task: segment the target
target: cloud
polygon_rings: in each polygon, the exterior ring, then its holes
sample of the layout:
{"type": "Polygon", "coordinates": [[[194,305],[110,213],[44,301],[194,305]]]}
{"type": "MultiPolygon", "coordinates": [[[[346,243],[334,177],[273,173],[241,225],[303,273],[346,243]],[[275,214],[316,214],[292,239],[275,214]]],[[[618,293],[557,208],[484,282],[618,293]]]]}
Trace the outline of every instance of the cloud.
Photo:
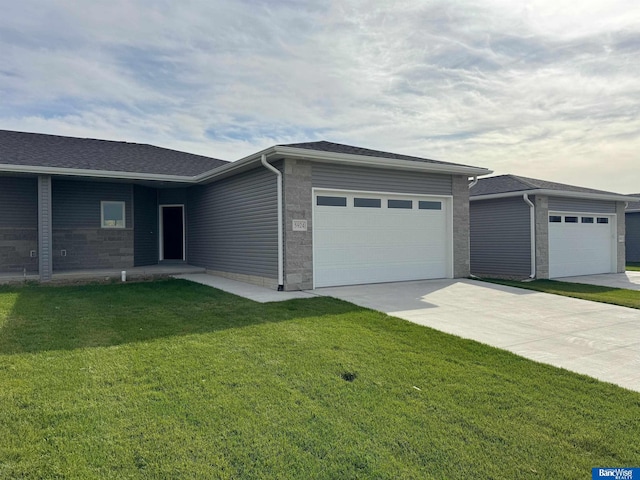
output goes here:
{"type": "Polygon", "coordinates": [[[232,160],[277,143],[324,139],[493,168],[499,173],[513,173],[619,191],[636,191],[640,170],[636,152],[640,137],[640,92],[637,87],[640,40],[640,8],[630,1],[586,2],[488,0],[482,3],[467,1],[377,0],[309,1],[209,1],[159,2],[151,0],[95,2],[29,0],[10,3],[0,20],[0,128],[144,142],[232,160]]]}

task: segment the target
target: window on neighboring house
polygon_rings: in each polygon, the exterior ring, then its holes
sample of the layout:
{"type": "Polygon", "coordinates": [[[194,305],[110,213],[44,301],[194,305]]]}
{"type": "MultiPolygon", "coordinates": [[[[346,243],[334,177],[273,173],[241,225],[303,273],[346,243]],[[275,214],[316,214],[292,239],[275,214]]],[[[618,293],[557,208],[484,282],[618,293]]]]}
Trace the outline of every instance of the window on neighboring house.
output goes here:
{"type": "Polygon", "coordinates": [[[101,224],[102,228],[125,228],[125,202],[115,201],[101,201],[101,224]]]}

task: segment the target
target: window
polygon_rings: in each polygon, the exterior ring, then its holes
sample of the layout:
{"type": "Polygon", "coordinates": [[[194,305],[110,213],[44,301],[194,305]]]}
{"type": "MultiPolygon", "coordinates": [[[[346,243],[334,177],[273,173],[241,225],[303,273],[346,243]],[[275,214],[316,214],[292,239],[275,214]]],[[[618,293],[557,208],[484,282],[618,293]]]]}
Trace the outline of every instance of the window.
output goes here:
{"type": "Polygon", "coordinates": [[[552,223],[561,223],[563,217],[559,216],[551,215],[553,216],[549,216],[549,222],[552,223]]]}
{"type": "Polygon", "coordinates": [[[600,224],[607,224],[609,223],[609,219],[606,217],[598,217],[597,219],[597,223],[600,224]]]}
{"type": "Polygon", "coordinates": [[[576,216],[565,216],[565,223],[578,223],[578,217],[576,216]]]}
{"type": "Polygon", "coordinates": [[[354,207],[382,208],[381,207],[381,201],[380,199],[370,198],[354,198],[354,207]]]}
{"type": "Polygon", "coordinates": [[[441,210],[442,206],[441,202],[437,201],[419,201],[419,209],[428,210],[441,210]]]}
{"type": "Polygon", "coordinates": [[[333,206],[346,207],[347,203],[346,197],[324,196],[317,196],[317,206],[333,206]]]}
{"type": "Polygon", "coordinates": [[[392,199],[388,200],[388,208],[407,209],[412,209],[413,207],[413,202],[410,200],[390,200],[392,199]]]}
{"type": "Polygon", "coordinates": [[[582,217],[581,220],[582,223],[585,224],[593,224],[594,222],[594,218],[592,217],[582,217]]]}
{"type": "Polygon", "coordinates": [[[115,201],[101,201],[101,224],[102,228],[125,228],[125,202],[115,201]]]}

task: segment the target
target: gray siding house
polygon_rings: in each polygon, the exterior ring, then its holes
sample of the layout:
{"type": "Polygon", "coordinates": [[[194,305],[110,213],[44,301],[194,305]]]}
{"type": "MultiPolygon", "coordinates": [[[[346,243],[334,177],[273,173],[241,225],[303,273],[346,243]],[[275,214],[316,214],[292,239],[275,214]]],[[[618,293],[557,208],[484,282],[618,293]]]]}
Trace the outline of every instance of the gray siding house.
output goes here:
{"type": "Polygon", "coordinates": [[[640,199],[640,194],[634,194],[633,197],[637,197],[636,201],[632,201],[628,203],[625,216],[626,222],[626,260],[629,262],[640,262],[640,199]]]}
{"type": "Polygon", "coordinates": [[[463,277],[469,275],[469,178],[492,173],[487,169],[325,142],[277,145],[234,162],[205,157],[147,145],[0,130],[0,274],[31,272],[46,282],[57,272],[85,269],[119,269],[167,263],[182,263],[201,267],[210,272],[243,281],[286,290],[306,289],[323,286],[430,278],[463,277]]]}
{"type": "Polygon", "coordinates": [[[503,175],[481,179],[470,190],[470,247],[471,273],[478,276],[489,276],[513,278],[555,278],[591,274],[625,272],[625,206],[629,196],[512,175],[503,175]]]}

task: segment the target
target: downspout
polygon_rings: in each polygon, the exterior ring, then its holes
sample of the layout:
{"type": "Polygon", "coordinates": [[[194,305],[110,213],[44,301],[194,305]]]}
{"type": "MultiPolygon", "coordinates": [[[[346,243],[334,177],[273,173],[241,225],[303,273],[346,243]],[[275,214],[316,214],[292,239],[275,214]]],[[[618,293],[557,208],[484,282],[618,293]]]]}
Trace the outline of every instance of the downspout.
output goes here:
{"type": "Polygon", "coordinates": [[[478,182],[478,177],[477,175],[473,177],[473,181],[468,185],[469,189],[473,188],[478,182]]]}
{"type": "Polygon", "coordinates": [[[277,169],[267,162],[266,154],[261,154],[261,162],[263,166],[277,175],[277,211],[278,233],[278,291],[283,291],[284,287],[284,277],[283,234],[283,228],[282,207],[283,203],[282,198],[282,173],[277,169]]]}
{"type": "Polygon", "coordinates": [[[529,199],[528,194],[524,193],[523,196],[523,200],[529,205],[530,209],[530,229],[531,237],[530,241],[531,245],[531,271],[530,278],[536,278],[536,247],[535,242],[536,238],[535,231],[535,206],[529,199]]]}

